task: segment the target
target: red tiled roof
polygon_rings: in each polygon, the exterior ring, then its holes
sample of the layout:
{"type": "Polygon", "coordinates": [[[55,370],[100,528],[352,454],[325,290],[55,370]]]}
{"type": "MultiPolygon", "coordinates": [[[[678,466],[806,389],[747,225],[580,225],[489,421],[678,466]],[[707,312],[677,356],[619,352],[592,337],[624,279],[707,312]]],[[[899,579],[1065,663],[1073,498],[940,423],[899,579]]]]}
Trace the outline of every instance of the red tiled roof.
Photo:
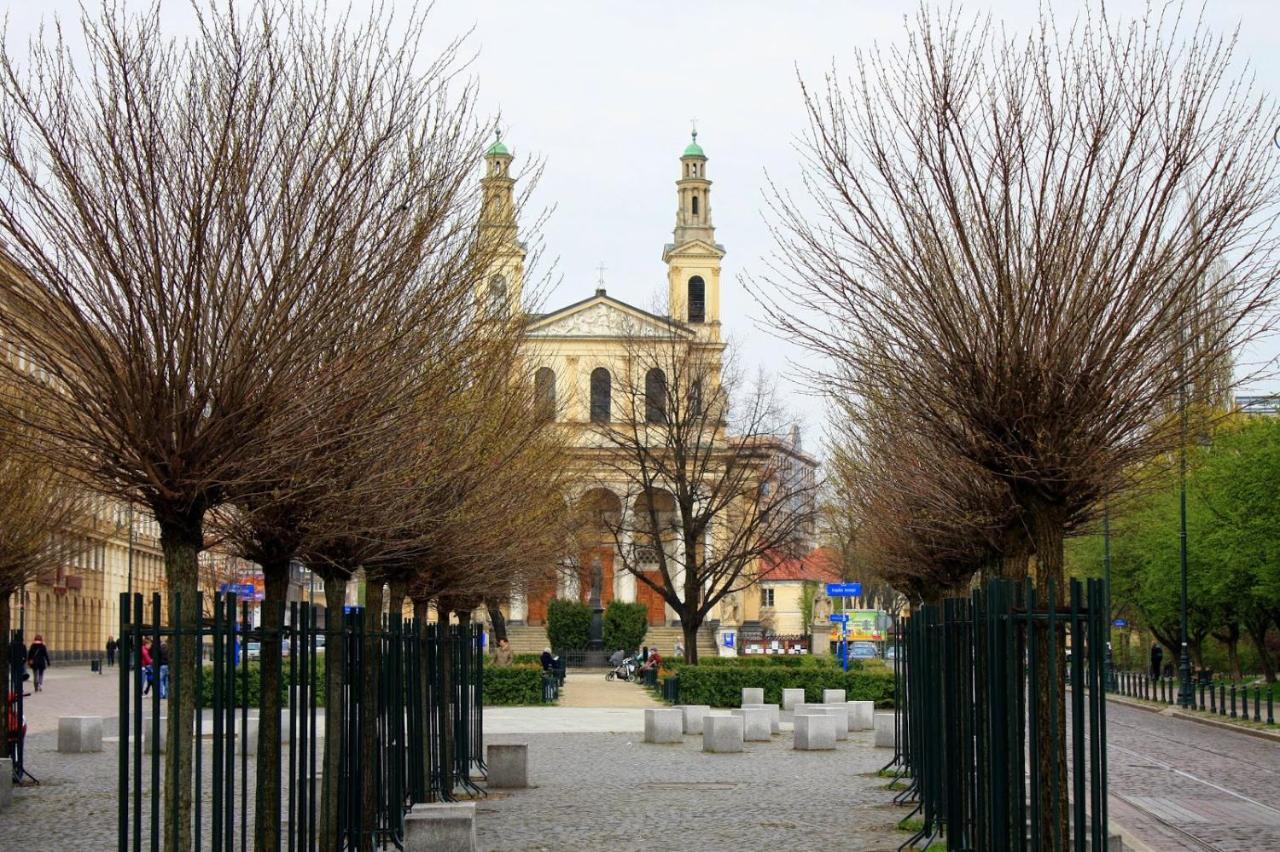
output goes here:
{"type": "Polygon", "coordinates": [[[838,582],[842,579],[833,553],[825,548],[818,548],[802,557],[786,557],[770,554],[765,557],[766,569],[761,578],[762,582],[793,581],[838,582]]]}

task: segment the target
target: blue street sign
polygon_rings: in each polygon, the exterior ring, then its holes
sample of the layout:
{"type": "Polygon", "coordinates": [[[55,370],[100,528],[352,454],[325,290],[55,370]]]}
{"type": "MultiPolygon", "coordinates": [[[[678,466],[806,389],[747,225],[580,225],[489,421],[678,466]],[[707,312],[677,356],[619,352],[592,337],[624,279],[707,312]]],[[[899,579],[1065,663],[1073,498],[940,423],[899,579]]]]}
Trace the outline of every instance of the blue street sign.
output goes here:
{"type": "Polygon", "coordinates": [[[862,593],[862,584],[856,582],[852,583],[830,583],[826,584],[826,592],[827,596],[832,598],[841,597],[861,597],[862,593]]]}
{"type": "Polygon", "coordinates": [[[224,594],[233,594],[243,598],[252,598],[255,594],[255,588],[253,584],[222,583],[219,590],[224,594]]]}
{"type": "Polygon", "coordinates": [[[735,633],[731,632],[726,632],[723,636],[723,645],[727,648],[735,648],[735,633]]]}
{"type": "Polygon", "coordinates": [[[831,613],[828,619],[833,623],[846,624],[850,622],[850,616],[846,613],[831,613]]]}
{"type": "Polygon", "coordinates": [[[1120,618],[1116,618],[1113,623],[1115,627],[1123,628],[1128,626],[1127,620],[1120,618]]]}

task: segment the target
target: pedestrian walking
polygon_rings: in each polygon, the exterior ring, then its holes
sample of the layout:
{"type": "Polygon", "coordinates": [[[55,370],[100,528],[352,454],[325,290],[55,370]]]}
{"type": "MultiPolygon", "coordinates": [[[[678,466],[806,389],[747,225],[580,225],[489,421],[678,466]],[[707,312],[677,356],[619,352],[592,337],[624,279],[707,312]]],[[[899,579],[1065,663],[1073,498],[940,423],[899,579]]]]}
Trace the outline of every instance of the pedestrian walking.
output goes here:
{"type": "Polygon", "coordinates": [[[150,638],[144,638],[140,650],[141,662],[140,677],[144,680],[143,696],[149,694],[154,678],[153,658],[151,648],[152,642],[150,638]]]}
{"type": "Polygon", "coordinates": [[[1163,649],[1158,642],[1153,644],[1150,654],[1150,670],[1152,678],[1158,678],[1161,673],[1161,664],[1163,656],[1163,649]]]}
{"type": "Polygon", "coordinates": [[[115,657],[117,648],[119,643],[111,636],[109,636],[105,647],[107,659],[107,665],[112,668],[115,664],[115,657]]]}
{"type": "Polygon", "coordinates": [[[169,668],[169,650],[167,642],[162,641],[159,646],[156,659],[159,675],[159,684],[160,698],[163,700],[167,699],[168,690],[169,668]]]}
{"type": "Polygon", "coordinates": [[[42,691],[45,671],[51,664],[50,655],[41,635],[37,634],[34,638],[28,651],[27,664],[33,673],[34,687],[37,692],[42,691]]]}

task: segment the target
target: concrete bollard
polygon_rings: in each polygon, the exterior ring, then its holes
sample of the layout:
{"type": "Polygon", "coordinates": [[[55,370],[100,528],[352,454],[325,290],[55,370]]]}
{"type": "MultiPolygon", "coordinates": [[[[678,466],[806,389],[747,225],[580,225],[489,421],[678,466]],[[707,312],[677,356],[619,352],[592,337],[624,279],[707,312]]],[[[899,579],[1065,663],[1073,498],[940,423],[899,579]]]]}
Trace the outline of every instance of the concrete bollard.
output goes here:
{"type": "Polygon", "coordinates": [[[872,730],[874,723],[875,707],[873,701],[849,701],[848,705],[849,711],[849,731],[855,731],[872,730]]]}
{"type": "Polygon", "coordinates": [[[837,741],[846,741],[848,737],[848,713],[846,705],[836,705],[812,703],[797,705],[797,715],[802,714],[816,715],[821,714],[831,715],[837,719],[835,735],[837,741]]]}
{"type": "Polygon", "coordinates": [[[153,718],[144,718],[142,722],[143,740],[143,753],[152,754],[154,749],[157,753],[165,753],[167,744],[167,717],[162,715],[159,719],[159,729],[158,750],[153,742],[153,718]]]}
{"type": "Polygon", "coordinates": [[[801,688],[784,688],[782,691],[782,709],[788,711],[794,711],[796,706],[805,702],[805,690],[801,688]]]}
{"type": "Polygon", "coordinates": [[[878,748],[895,748],[895,713],[875,713],[874,718],[874,746],[878,748]]]}
{"type": "Polygon", "coordinates": [[[87,716],[59,717],[57,752],[62,753],[89,753],[102,751],[103,719],[99,717],[87,716]]]}
{"type": "Polygon", "coordinates": [[[476,848],[475,817],[475,802],[451,803],[414,804],[405,818],[404,852],[473,852],[476,848]]]}
{"type": "Polygon", "coordinates": [[[527,743],[511,744],[497,744],[491,743],[486,746],[487,783],[490,788],[526,788],[528,784],[528,747],[527,743]]]}
{"type": "Polygon", "coordinates": [[[794,720],[794,750],[831,750],[835,748],[836,738],[836,718],[825,714],[807,713],[797,713],[794,720]]]}
{"type": "Polygon", "coordinates": [[[780,710],[778,705],[774,704],[754,704],[750,705],[744,705],[744,708],[761,708],[767,710],[769,715],[771,733],[775,734],[780,733],[780,710]]]}
{"type": "Polygon", "coordinates": [[[12,778],[13,762],[11,758],[2,758],[0,761],[0,810],[3,810],[12,803],[13,790],[12,778]]]}
{"type": "Polygon", "coordinates": [[[257,718],[249,717],[243,726],[237,728],[236,754],[255,755],[259,739],[259,722],[257,718]]]}
{"type": "Polygon", "coordinates": [[[683,735],[684,713],[680,708],[646,708],[644,712],[644,742],[661,744],[682,742],[683,735]]]}
{"type": "Polygon", "coordinates": [[[771,737],[771,725],[768,713],[764,706],[757,705],[731,710],[732,715],[741,717],[743,721],[743,737],[745,741],[769,741],[771,737]]]}
{"type": "Polygon", "coordinates": [[[683,705],[681,709],[684,711],[684,724],[683,729],[685,734],[702,734],[703,730],[703,718],[710,713],[710,705],[683,705]]]}
{"type": "Polygon", "coordinates": [[[823,689],[823,704],[842,704],[846,702],[846,690],[840,689],[823,689]]]}
{"type": "Polygon", "coordinates": [[[744,733],[744,722],[741,716],[732,716],[708,715],[703,718],[703,751],[713,753],[735,753],[743,751],[744,733]]]}
{"type": "Polygon", "coordinates": [[[742,688],[740,705],[755,704],[764,704],[764,692],[763,688],[742,688]]]}

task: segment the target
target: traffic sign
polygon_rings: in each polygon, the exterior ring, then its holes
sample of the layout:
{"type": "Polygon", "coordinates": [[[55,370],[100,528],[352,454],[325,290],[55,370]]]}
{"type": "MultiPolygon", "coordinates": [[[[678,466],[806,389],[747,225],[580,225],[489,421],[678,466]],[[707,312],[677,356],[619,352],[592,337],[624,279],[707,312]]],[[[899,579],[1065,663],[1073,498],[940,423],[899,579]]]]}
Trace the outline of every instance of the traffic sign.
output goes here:
{"type": "Polygon", "coordinates": [[[826,592],[827,596],[832,598],[841,597],[861,597],[862,593],[862,584],[856,582],[852,583],[830,583],[826,584],[826,592]]]}
{"type": "Polygon", "coordinates": [[[846,613],[833,613],[829,615],[829,619],[832,623],[847,624],[851,617],[846,613]]]}
{"type": "Polygon", "coordinates": [[[1115,627],[1122,628],[1127,627],[1128,623],[1126,619],[1120,618],[1116,618],[1113,623],[1115,627]]]}
{"type": "Polygon", "coordinates": [[[220,588],[221,594],[233,594],[243,598],[254,598],[256,589],[253,584],[223,583],[220,588]]]}

